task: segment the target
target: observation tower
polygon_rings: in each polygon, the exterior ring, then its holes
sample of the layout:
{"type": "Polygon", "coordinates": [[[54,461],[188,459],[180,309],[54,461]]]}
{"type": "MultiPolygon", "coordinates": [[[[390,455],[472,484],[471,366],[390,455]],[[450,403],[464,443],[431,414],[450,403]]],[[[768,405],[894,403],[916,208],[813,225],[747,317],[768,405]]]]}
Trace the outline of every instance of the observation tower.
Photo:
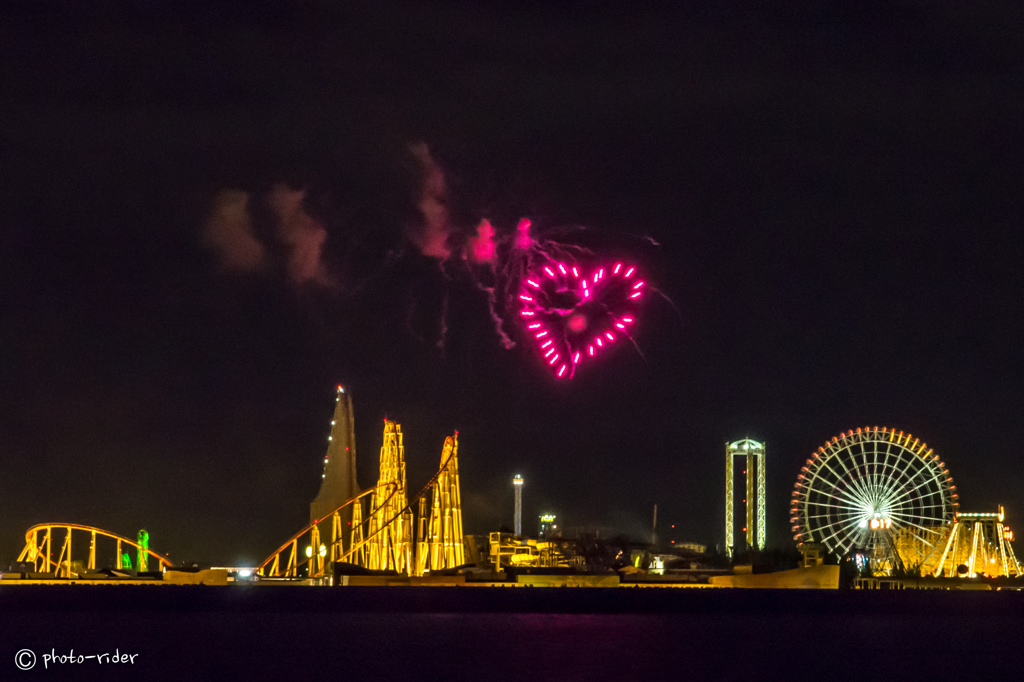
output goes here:
{"type": "Polygon", "coordinates": [[[524,482],[521,475],[516,474],[512,480],[515,491],[515,505],[514,528],[514,535],[518,537],[522,535],[522,487],[524,482]]]}
{"type": "Polygon", "coordinates": [[[726,444],[726,468],[725,545],[727,554],[731,557],[734,551],[735,519],[735,493],[734,486],[735,480],[734,461],[736,457],[745,458],[743,472],[745,479],[745,495],[743,499],[745,514],[745,524],[741,530],[745,535],[745,547],[763,549],[766,541],[765,522],[765,479],[766,475],[765,454],[765,443],[748,439],[726,444]]]}

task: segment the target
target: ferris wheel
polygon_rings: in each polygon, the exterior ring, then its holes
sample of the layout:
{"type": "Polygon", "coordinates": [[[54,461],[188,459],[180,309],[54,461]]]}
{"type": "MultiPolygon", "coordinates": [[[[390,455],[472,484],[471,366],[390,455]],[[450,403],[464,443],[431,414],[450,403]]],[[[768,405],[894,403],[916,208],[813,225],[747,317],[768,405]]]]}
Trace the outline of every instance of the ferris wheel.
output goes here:
{"type": "Polygon", "coordinates": [[[890,570],[897,559],[920,566],[942,542],[958,508],[956,488],[946,466],[927,445],[911,435],[885,428],[871,427],[840,434],[814,452],[800,471],[792,495],[790,519],[795,541],[821,543],[831,552],[845,555],[856,549],[877,570],[890,570]]]}

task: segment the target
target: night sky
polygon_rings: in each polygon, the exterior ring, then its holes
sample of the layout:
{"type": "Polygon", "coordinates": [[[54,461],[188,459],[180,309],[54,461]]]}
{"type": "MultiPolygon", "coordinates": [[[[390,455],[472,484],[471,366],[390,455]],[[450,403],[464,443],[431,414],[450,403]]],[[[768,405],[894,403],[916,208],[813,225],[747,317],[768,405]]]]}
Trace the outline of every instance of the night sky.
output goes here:
{"type": "Polygon", "coordinates": [[[600,525],[639,536],[648,532],[653,504],[682,541],[723,542],[724,442],[750,436],[767,442],[769,545],[791,547],[787,503],[796,474],[812,449],[849,428],[879,425],[912,432],[942,456],[956,481],[963,511],[991,511],[1004,503],[1010,524],[1024,531],[1024,472],[1018,462],[1024,391],[1022,293],[1022,68],[1018,3],[867,2],[839,11],[797,2],[756,9],[729,3],[666,4],[649,9],[505,7],[350,4],[343,12],[309,1],[285,12],[223,7],[188,16],[155,2],[143,14],[92,6],[89,11],[4,10],[0,39],[0,561],[16,558],[29,525],[47,520],[91,524],[129,536],[147,527],[153,547],[173,558],[232,565],[257,562],[305,524],[319,484],[337,383],[354,395],[361,486],[374,484],[384,416],[404,427],[410,489],[418,490],[438,466],[443,439],[457,428],[466,532],[485,533],[513,523],[512,475],[524,475],[524,529],[536,533],[536,514],[555,512],[564,525],[600,525]],[[504,348],[460,245],[486,216],[503,235],[528,216],[538,234],[638,262],[662,296],[647,296],[636,328],[639,353],[624,346],[567,382],[556,381],[513,322],[505,327],[518,345],[504,348]],[[324,229],[323,280],[296,281],[267,200],[279,184],[306,191],[302,209],[324,229]],[[222,190],[249,192],[253,232],[267,247],[262,267],[230,268],[204,235],[222,190]],[[418,205],[425,172],[410,147],[423,142],[444,177],[452,254],[443,267],[415,244],[425,219],[418,205]]]}

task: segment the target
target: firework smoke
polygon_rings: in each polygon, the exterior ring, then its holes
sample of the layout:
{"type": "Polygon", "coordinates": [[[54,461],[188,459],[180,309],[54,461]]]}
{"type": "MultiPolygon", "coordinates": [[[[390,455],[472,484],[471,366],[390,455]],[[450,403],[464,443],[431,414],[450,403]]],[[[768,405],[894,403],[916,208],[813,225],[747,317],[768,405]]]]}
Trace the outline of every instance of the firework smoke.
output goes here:
{"type": "MultiPolygon", "coordinates": [[[[277,244],[284,248],[288,278],[295,285],[313,284],[323,287],[333,287],[333,280],[323,260],[323,252],[328,233],[323,225],[307,213],[304,208],[305,190],[293,190],[285,185],[277,184],[265,198],[275,217],[273,236],[277,244]]],[[[253,228],[252,213],[250,209],[250,193],[238,190],[222,190],[215,196],[212,210],[203,235],[203,243],[219,254],[222,266],[227,270],[253,272],[264,270],[268,263],[271,244],[259,238],[253,228]]]]}
{"type": "Polygon", "coordinates": [[[420,165],[421,175],[420,193],[417,204],[423,216],[423,222],[410,227],[408,237],[425,256],[444,259],[451,255],[448,242],[451,231],[446,194],[444,173],[432,157],[426,143],[420,142],[410,146],[410,151],[420,165]]]}
{"type": "Polygon", "coordinates": [[[309,282],[326,287],[332,286],[333,282],[322,259],[324,245],[327,239],[327,232],[321,224],[305,212],[303,205],[306,194],[305,190],[293,190],[282,183],[274,186],[268,197],[268,203],[277,215],[276,235],[281,244],[285,246],[288,252],[287,272],[290,280],[298,286],[309,282]]]}
{"type": "Polygon", "coordinates": [[[265,265],[266,249],[253,232],[249,209],[249,193],[237,190],[222,190],[216,195],[210,217],[207,223],[203,238],[204,244],[219,253],[223,267],[228,270],[253,271],[260,269],[265,265]]]}
{"type": "Polygon", "coordinates": [[[497,254],[495,242],[495,231],[489,220],[483,219],[478,226],[476,235],[469,238],[467,242],[468,257],[472,260],[478,263],[493,263],[497,254]]]}
{"type": "MultiPolygon", "coordinates": [[[[339,262],[377,269],[368,279],[345,287],[350,294],[387,272],[411,247],[435,263],[444,282],[436,342],[429,342],[413,328],[418,309],[433,317],[432,303],[421,298],[418,290],[410,292],[407,314],[408,332],[422,343],[431,343],[444,354],[453,309],[450,305],[451,287],[467,281],[484,295],[495,335],[505,349],[514,348],[519,337],[539,346],[556,334],[560,340],[557,353],[541,347],[541,354],[558,377],[571,377],[579,361],[596,355],[605,346],[622,337],[636,345],[630,332],[636,310],[621,307],[640,298],[639,290],[622,291],[617,263],[592,252],[575,235],[585,227],[538,230],[528,219],[521,218],[514,228],[494,218],[458,224],[450,210],[445,174],[424,141],[406,147],[419,177],[404,210],[419,212],[417,218],[394,223],[395,232],[372,232],[355,226],[325,225],[307,210],[307,190],[278,183],[262,194],[227,189],[217,194],[203,234],[203,243],[218,254],[226,270],[268,273],[280,267],[294,287],[314,286],[339,292],[341,287],[325,260],[330,228],[336,233],[343,228],[350,238],[333,246],[339,262]],[[525,294],[531,301],[540,281],[543,276],[550,300],[523,308],[525,294]],[[360,255],[359,244],[377,243],[376,253],[387,253],[385,262],[377,263],[360,255]],[[552,272],[566,264],[580,265],[579,273],[552,272]]],[[[620,279],[630,279],[624,268],[620,279]]]]}

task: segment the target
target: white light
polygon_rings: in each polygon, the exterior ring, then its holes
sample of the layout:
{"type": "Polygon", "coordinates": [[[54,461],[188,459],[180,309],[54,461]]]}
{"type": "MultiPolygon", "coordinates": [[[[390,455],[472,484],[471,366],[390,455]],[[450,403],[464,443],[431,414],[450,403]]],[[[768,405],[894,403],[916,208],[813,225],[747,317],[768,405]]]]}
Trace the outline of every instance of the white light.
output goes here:
{"type": "Polygon", "coordinates": [[[242,578],[247,578],[251,577],[252,573],[252,571],[248,569],[244,569],[240,571],[239,571],[238,575],[242,578]]]}
{"type": "Polygon", "coordinates": [[[333,439],[333,437],[332,436],[328,436],[328,439],[329,441],[333,439]]]}
{"type": "Polygon", "coordinates": [[[305,551],[307,557],[311,557],[312,555],[312,547],[308,545],[305,551]]]}
{"type": "Polygon", "coordinates": [[[319,556],[323,558],[326,554],[326,548],[324,545],[320,545],[319,552],[319,556]]]}

